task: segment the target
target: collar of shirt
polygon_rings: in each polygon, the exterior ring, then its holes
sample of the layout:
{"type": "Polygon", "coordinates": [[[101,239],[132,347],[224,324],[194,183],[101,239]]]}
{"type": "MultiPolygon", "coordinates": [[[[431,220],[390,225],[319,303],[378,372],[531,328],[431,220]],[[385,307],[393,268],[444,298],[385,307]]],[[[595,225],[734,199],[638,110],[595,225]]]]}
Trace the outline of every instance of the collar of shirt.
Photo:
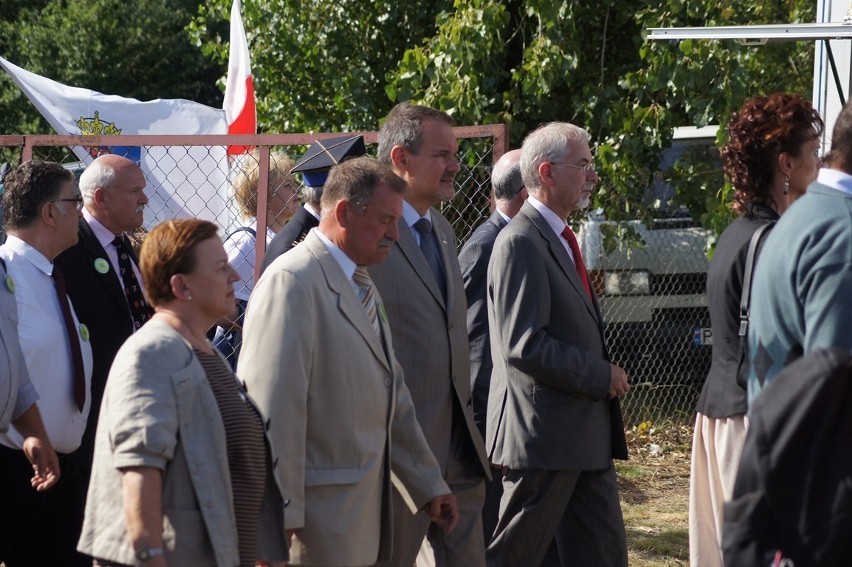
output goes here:
{"type": "Polygon", "coordinates": [[[416,211],[416,209],[406,201],[403,201],[403,218],[410,229],[419,247],[420,241],[420,234],[414,226],[421,218],[425,218],[432,223],[431,214],[431,208],[427,210],[426,214],[422,216],[416,211]]]}
{"type": "Polygon", "coordinates": [[[21,239],[12,235],[8,235],[7,239],[4,245],[6,248],[25,259],[36,268],[48,276],[52,276],[53,267],[53,263],[49,260],[39,251],[21,239]]]}
{"type": "Polygon", "coordinates": [[[498,209],[497,210],[498,213],[508,224],[509,220],[510,222],[512,217],[510,217],[498,209]]]}
{"type": "Polygon", "coordinates": [[[84,207],[83,210],[83,217],[89,225],[98,241],[104,249],[104,250],[109,251],[113,241],[117,235],[108,229],[84,207]]]}
{"type": "Polygon", "coordinates": [[[530,195],[527,202],[537,210],[558,237],[564,248],[567,252],[572,261],[575,261],[573,254],[566,240],[562,236],[562,232],[567,225],[565,219],[561,219],[558,215],[543,203],[530,195]]]}
{"type": "Polygon", "coordinates": [[[303,207],[304,207],[306,211],[310,214],[318,221],[319,221],[321,216],[320,211],[315,210],[309,203],[304,203],[303,207]]]}
{"type": "Polygon", "coordinates": [[[357,295],[358,290],[358,286],[353,279],[353,275],[356,268],[355,262],[351,260],[345,252],[336,245],[325,235],[318,228],[314,228],[310,230],[315,233],[341,268],[348,281],[349,281],[357,295]]]}
{"type": "Polygon", "coordinates": [[[821,168],[818,174],[817,181],[824,185],[848,194],[852,194],[852,176],[844,172],[829,168],[821,168]]]}
{"type": "MultiPolygon", "coordinates": [[[[257,217],[252,217],[250,221],[242,225],[247,228],[250,228],[256,232],[257,232],[257,217]]],[[[275,236],[275,232],[273,231],[267,225],[266,231],[266,235],[267,235],[266,239],[267,245],[271,242],[272,238],[275,236]]]]}

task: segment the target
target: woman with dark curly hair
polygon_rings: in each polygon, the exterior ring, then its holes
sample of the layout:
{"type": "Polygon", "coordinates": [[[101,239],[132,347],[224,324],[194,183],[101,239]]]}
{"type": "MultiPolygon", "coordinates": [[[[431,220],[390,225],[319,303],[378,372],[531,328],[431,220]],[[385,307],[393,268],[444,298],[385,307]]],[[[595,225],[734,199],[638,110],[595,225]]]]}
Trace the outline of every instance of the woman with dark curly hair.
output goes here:
{"type": "Polygon", "coordinates": [[[732,208],[739,216],[720,236],[707,274],[707,297],[713,335],[713,346],[711,367],[699,399],[693,440],[690,488],[689,524],[691,566],[722,566],[721,544],[723,513],[723,503],[731,497],[746,430],[748,359],[740,338],[740,304],[749,246],[754,232],[768,223],[774,223],[795,200],[804,194],[808,185],[815,180],[822,163],[818,154],[824,122],[810,103],[799,95],[779,93],[748,100],[729,122],[727,142],[721,152],[725,172],[734,189],[732,208]]]}

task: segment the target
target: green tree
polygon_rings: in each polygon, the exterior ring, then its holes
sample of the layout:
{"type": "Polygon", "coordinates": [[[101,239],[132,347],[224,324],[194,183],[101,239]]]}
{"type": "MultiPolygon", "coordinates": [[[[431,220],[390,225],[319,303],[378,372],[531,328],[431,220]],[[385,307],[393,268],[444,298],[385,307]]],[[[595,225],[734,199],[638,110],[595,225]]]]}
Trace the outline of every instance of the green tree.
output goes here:
{"type": "MultiPolygon", "coordinates": [[[[197,10],[196,0],[3,0],[4,19],[0,24],[0,52],[14,64],[69,85],[83,87],[110,94],[148,100],[156,98],[185,98],[217,107],[222,105],[222,91],[215,85],[225,67],[209,60],[191,40],[185,29],[197,10]]],[[[44,133],[52,130],[6,74],[0,72],[0,104],[9,111],[0,114],[0,133],[44,133]]],[[[223,20],[219,26],[228,26],[223,20]]]]}
{"type": "MultiPolygon", "coordinates": [[[[718,3],[649,0],[628,3],[622,0],[603,0],[593,3],[558,0],[512,1],[468,0],[438,14],[439,32],[405,52],[397,71],[389,77],[389,93],[399,100],[414,99],[452,111],[460,123],[502,121],[511,124],[514,143],[538,123],[565,119],[585,126],[595,138],[602,182],[595,202],[612,219],[643,218],[652,223],[648,190],[657,172],[662,150],[669,146],[674,126],[723,124],[746,97],[786,89],[810,96],[813,47],[804,43],[772,44],[758,48],[742,47],[732,42],[688,41],[670,44],[644,41],[646,27],[724,25],[814,21],[814,2],[807,0],[791,0],[775,3],[724,0],[718,3]]],[[[686,204],[708,225],[718,228],[730,220],[724,203],[728,192],[718,167],[706,162],[683,164],[668,174],[678,190],[674,205],[686,204]]]]}
{"type": "MultiPolygon", "coordinates": [[[[359,0],[244,0],[242,14],[252,56],[252,71],[255,82],[259,128],[268,132],[309,131],[373,130],[377,128],[377,119],[385,115],[393,104],[385,94],[386,76],[395,69],[405,49],[436,32],[435,17],[440,10],[451,8],[451,1],[439,0],[413,9],[409,4],[385,0],[366,2],[359,0]]],[[[214,0],[201,6],[193,26],[194,36],[209,55],[218,61],[227,61],[228,38],[212,32],[211,26],[229,16],[231,0],[214,0]]]]}

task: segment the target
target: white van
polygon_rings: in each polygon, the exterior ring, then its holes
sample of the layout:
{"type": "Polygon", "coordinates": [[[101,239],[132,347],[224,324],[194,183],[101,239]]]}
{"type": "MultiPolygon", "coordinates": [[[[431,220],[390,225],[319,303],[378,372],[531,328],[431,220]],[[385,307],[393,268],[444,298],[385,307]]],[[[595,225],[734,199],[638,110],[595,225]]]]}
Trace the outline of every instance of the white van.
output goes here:
{"type": "MultiPolygon", "coordinates": [[[[712,338],[705,294],[709,247],[712,242],[712,233],[693,219],[688,210],[669,205],[675,190],[665,182],[659,180],[648,194],[654,201],[654,222],[651,227],[640,221],[622,221],[626,228],[641,238],[645,246],[629,249],[621,243],[607,247],[605,240],[615,222],[606,220],[600,213],[591,213],[577,234],[586,266],[599,294],[610,354],[614,362],[623,366],[631,376],[633,383],[673,384],[694,383],[699,387],[709,369],[712,338]]],[[[706,153],[707,160],[718,164],[718,153],[715,142],[718,126],[676,128],[671,147],[663,153],[660,171],[665,171],[688,150],[706,153]]]]}

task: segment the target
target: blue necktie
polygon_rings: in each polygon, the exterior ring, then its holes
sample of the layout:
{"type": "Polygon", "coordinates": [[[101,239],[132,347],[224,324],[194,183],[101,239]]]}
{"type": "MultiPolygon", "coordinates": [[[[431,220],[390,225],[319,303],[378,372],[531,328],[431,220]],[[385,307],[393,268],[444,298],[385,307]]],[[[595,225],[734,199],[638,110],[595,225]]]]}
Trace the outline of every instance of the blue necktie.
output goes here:
{"type": "Polygon", "coordinates": [[[443,299],[446,301],[447,297],[446,282],[440,254],[437,245],[431,222],[425,218],[420,218],[414,225],[415,229],[420,233],[420,247],[429,266],[436,280],[443,299]]]}

